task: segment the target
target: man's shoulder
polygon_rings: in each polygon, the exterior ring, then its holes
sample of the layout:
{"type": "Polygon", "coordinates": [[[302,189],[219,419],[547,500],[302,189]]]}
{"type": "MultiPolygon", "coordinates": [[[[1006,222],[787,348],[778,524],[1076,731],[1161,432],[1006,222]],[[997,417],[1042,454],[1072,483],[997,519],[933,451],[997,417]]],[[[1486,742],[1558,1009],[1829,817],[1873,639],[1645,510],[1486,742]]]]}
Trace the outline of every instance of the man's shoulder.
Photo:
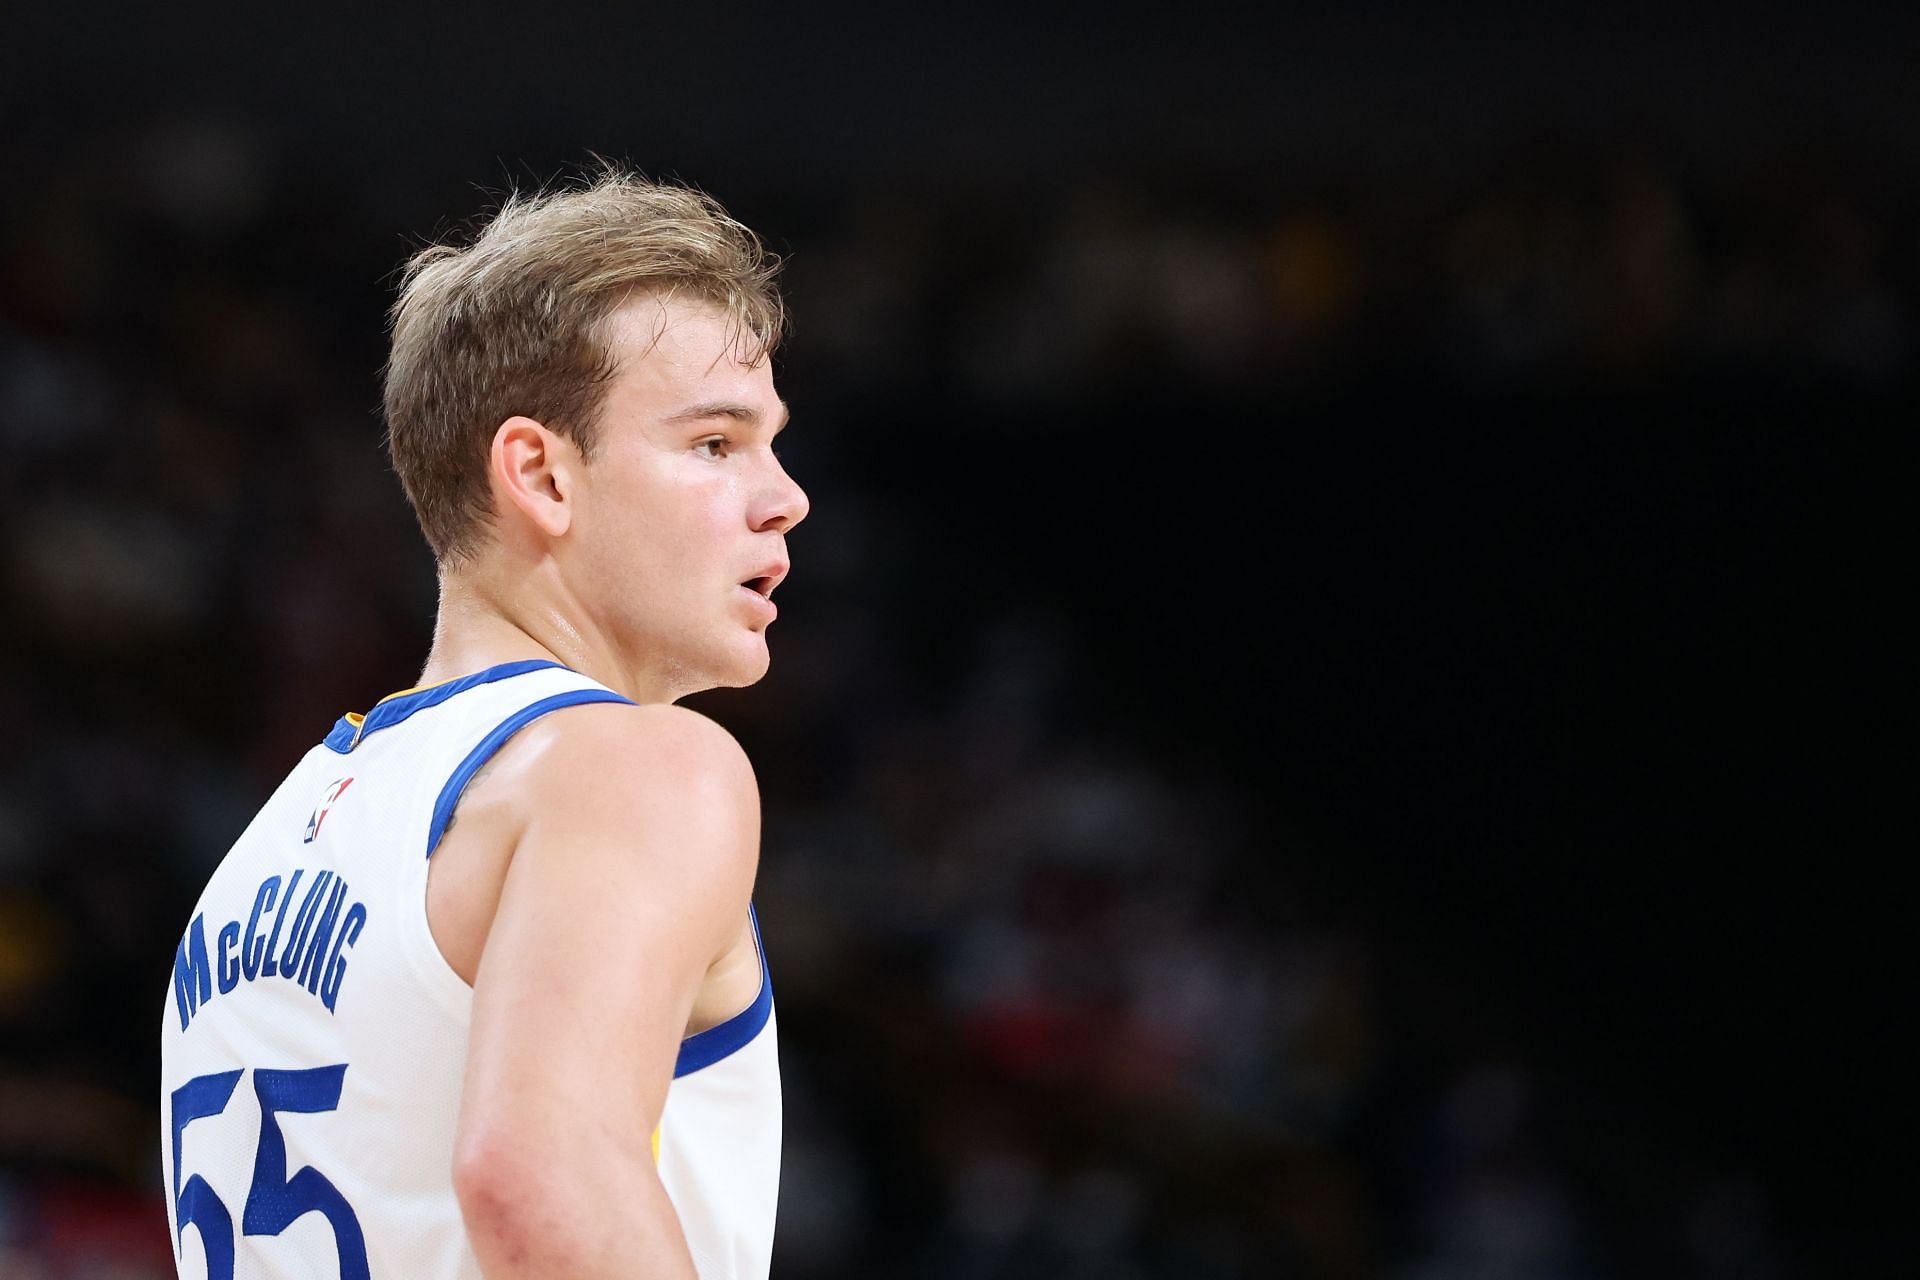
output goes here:
{"type": "Polygon", "coordinates": [[[537,815],[583,824],[618,824],[661,816],[662,810],[696,806],[758,822],[758,786],[744,749],[728,730],[702,713],[674,705],[606,702],[580,705],[530,723],[502,753],[485,786],[491,797],[530,819],[537,815]]]}
{"type": "Polygon", "coordinates": [[[566,715],[542,717],[523,732],[527,749],[520,752],[548,772],[604,769],[643,765],[651,771],[683,774],[751,770],[745,751],[728,730],[703,713],[676,705],[603,702],[571,707],[566,715]]]}
{"type": "Polygon", "coordinates": [[[595,895],[663,897],[713,917],[716,934],[748,900],[758,865],[758,792],[744,752],[728,731],[703,715],[673,706],[607,702],[575,705],[532,722],[515,735],[469,784],[445,846],[436,854],[429,889],[429,915],[437,942],[461,976],[475,983],[500,902],[526,897],[577,906],[595,895]]]}

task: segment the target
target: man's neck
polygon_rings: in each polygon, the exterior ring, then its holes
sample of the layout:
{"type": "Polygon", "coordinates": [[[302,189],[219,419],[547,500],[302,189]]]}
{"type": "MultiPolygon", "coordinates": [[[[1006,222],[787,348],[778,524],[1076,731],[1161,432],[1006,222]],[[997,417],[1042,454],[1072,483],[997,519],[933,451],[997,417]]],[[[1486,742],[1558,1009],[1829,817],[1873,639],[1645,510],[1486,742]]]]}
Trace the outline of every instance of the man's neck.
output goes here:
{"type": "Polygon", "coordinates": [[[482,584],[459,576],[443,576],[432,647],[417,684],[424,687],[509,662],[542,659],[558,662],[637,701],[662,701],[653,691],[637,687],[643,682],[622,669],[611,653],[557,610],[534,603],[508,602],[482,584]]]}

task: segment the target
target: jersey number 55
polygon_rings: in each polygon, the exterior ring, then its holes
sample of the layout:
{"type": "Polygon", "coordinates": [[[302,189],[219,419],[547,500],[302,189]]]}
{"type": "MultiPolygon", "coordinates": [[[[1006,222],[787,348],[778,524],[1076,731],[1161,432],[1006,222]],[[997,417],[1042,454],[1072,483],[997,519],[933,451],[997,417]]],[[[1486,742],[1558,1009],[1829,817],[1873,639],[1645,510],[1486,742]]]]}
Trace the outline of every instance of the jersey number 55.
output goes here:
{"type": "MultiPolygon", "coordinates": [[[[342,1280],[370,1280],[364,1237],[356,1215],[336,1187],[310,1165],[287,1177],[285,1138],[275,1113],[324,1113],[337,1108],[347,1064],[296,1070],[254,1069],[254,1087],[261,1110],[261,1127],[252,1180],[243,1211],[241,1228],[248,1236],[276,1236],[307,1212],[320,1212],[332,1226],[342,1280]]],[[[182,1181],[181,1159],[183,1132],[193,1121],[223,1113],[245,1069],[238,1069],[194,1078],[171,1093],[170,1108],[174,1203],[176,1212],[176,1254],[184,1245],[184,1231],[190,1223],[198,1228],[208,1263],[208,1280],[234,1280],[235,1243],[231,1213],[203,1177],[196,1174],[182,1181]]]]}

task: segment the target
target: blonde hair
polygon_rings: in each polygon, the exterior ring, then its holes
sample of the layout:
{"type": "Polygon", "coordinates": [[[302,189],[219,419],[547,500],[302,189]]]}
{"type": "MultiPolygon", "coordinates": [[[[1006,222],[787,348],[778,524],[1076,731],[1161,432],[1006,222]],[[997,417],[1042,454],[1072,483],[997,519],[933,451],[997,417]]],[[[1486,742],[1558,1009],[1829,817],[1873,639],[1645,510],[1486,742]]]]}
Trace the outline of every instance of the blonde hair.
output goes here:
{"type": "Polygon", "coordinates": [[[585,183],[529,195],[512,194],[465,248],[436,243],[409,259],[391,315],[391,347],[384,373],[384,408],[391,461],[435,557],[443,566],[469,557],[482,544],[491,506],[486,470],[490,442],[501,421],[524,414],[572,440],[590,463],[597,443],[599,414],[617,365],[604,336],[604,320],[623,302],[638,295],[691,296],[723,309],[749,363],[758,363],[777,347],[785,326],[784,306],[772,283],[781,262],[712,198],[697,190],[652,181],[605,163],[585,183]]]}

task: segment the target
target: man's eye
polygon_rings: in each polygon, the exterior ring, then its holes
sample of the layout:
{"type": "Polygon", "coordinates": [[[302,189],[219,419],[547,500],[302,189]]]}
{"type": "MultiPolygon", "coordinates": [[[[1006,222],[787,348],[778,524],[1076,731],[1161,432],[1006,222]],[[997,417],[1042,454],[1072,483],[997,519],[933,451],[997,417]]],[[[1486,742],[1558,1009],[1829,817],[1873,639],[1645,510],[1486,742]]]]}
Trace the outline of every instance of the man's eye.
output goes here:
{"type": "Polygon", "coordinates": [[[702,452],[703,456],[717,459],[725,456],[728,443],[724,437],[712,437],[698,442],[695,446],[696,451],[702,452]]]}

